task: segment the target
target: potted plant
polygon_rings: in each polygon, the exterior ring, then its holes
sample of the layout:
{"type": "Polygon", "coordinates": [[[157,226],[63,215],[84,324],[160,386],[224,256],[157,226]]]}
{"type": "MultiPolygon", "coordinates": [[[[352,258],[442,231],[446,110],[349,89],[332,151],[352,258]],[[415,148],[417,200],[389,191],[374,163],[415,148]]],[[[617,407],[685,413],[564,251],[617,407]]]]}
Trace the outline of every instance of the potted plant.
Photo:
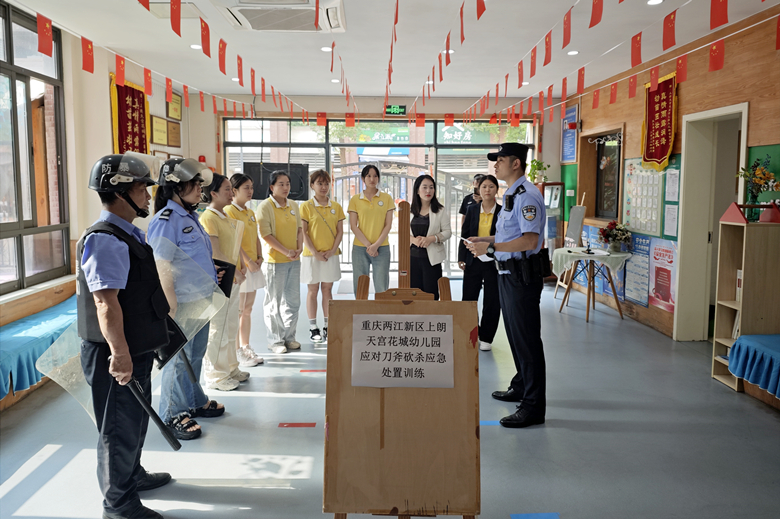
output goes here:
{"type": "MultiPolygon", "coordinates": [[[[768,170],[772,158],[768,154],[762,162],[757,158],[749,168],[743,168],[738,172],[737,177],[744,179],[747,183],[748,205],[757,205],[759,194],[769,191],[780,191],[780,184],[775,177],[775,175],[768,170]]],[[[755,222],[759,220],[761,209],[749,208],[745,212],[746,218],[751,222],[755,222]]]]}
{"type": "Polygon", "coordinates": [[[628,244],[631,242],[631,233],[624,224],[621,224],[613,220],[606,227],[599,229],[599,242],[608,244],[610,252],[621,252],[621,244],[625,243],[628,244]]]}
{"type": "Polygon", "coordinates": [[[547,181],[547,177],[543,173],[550,167],[542,161],[535,159],[533,159],[530,164],[530,167],[526,175],[529,181],[533,183],[543,183],[547,181]]]}

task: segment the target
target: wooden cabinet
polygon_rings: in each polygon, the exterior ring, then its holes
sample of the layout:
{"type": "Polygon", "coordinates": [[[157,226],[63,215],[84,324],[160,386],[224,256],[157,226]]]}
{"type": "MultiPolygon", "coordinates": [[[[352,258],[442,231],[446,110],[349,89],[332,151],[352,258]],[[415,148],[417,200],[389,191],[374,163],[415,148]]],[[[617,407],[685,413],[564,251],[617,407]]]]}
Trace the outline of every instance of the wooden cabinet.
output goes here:
{"type": "Polygon", "coordinates": [[[780,223],[768,222],[748,223],[739,218],[727,218],[736,205],[735,203],[720,221],[715,318],[712,361],[712,377],[737,391],[743,391],[743,382],[729,372],[727,358],[736,339],[732,336],[737,319],[739,328],[738,335],[773,334],[780,333],[780,268],[780,223]],[[737,270],[742,270],[742,280],[741,299],[737,297],[737,270]]]}

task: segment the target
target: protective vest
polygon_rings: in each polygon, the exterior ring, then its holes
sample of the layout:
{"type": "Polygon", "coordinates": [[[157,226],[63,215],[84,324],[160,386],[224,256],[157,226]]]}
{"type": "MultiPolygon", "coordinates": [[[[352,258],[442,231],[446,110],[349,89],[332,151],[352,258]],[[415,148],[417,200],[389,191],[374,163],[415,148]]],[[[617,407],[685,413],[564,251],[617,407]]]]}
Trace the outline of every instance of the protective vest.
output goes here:
{"type": "Polygon", "coordinates": [[[143,244],[117,226],[106,222],[98,222],[87,230],[77,244],[76,254],[78,333],[81,338],[92,342],[107,343],[99,327],[96,304],[87,284],[85,275],[81,265],[85,240],[91,233],[100,232],[110,234],[126,243],[129,249],[130,264],[126,287],[118,291],[118,299],[123,315],[124,332],[131,356],[153,351],[168,345],[169,339],[166,318],[170,309],[161,285],[152,249],[148,244],[143,244]]]}

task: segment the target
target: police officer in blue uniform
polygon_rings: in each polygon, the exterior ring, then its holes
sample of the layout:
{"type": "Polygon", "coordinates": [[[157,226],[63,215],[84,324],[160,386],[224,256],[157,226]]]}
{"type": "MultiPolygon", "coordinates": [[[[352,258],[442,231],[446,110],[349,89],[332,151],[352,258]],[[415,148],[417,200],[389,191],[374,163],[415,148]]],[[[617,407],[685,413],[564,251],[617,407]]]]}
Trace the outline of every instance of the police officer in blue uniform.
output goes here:
{"type": "Polygon", "coordinates": [[[517,371],[507,391],[496,391],[491,395],[498,400],[519,403],[516,412],[500,420],[502,427],[521,428],[545,423],[546,405],[546,368],[541,333],[540,301],[544,277],[550,270],[547,249],[542,249],[544,224],[546,220],[545,206],[540,190],[524,176],[528,147],[519,143],[505,143],[500,145],[498,152],[488,154],[488,159],[495,162],[496,177],[506,182],[509,187],[505,193],[503,209],[499,213],[495,237],[471,238],[474,243],[467,246],[475,256],[486,254],[494,258],[499,272],[499,294],[501,310],[504,316],[504,323],[517,371]]]}
{"type": "Polygon", "coordinates": [[[152,249],[146,243],[144,233],[132,223],[136,217],[147,218],[150,197],[147,188],[154,183],[150,168],[153,158],[147,155],[129,154],[104,156],[92,168],[88,187],[98,192],[103,206],[99,219],[86,231],[77,244],[77,287],[78,333],[82,339],[81,354],[82,369],[91,390],[99,438],[97,449],[99,485],[103,495],[103,519],[160,519],[161,515],[141,504],[138,492],[159,487],[170,481],[170,473],[147,473],[139,463],[148,425],[148,416],[127,385],[134,377],[151,404],[151,373],[155,350],[168,344],[167,316],[169,307],[160,283],[152,249]]]}

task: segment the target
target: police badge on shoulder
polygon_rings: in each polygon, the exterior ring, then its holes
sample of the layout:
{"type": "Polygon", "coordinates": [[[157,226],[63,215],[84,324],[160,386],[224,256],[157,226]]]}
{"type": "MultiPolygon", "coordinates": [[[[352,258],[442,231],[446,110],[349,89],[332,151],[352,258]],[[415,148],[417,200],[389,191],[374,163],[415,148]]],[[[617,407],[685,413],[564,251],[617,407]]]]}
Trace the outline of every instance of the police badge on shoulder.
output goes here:
{"type": "Polygon", "coordinates": [[[536,218],[537,212],[537,208],[532,205],[527,205],[522,208],[522,214],[524,218],[528,221],[532,221],[536,218]]]}

